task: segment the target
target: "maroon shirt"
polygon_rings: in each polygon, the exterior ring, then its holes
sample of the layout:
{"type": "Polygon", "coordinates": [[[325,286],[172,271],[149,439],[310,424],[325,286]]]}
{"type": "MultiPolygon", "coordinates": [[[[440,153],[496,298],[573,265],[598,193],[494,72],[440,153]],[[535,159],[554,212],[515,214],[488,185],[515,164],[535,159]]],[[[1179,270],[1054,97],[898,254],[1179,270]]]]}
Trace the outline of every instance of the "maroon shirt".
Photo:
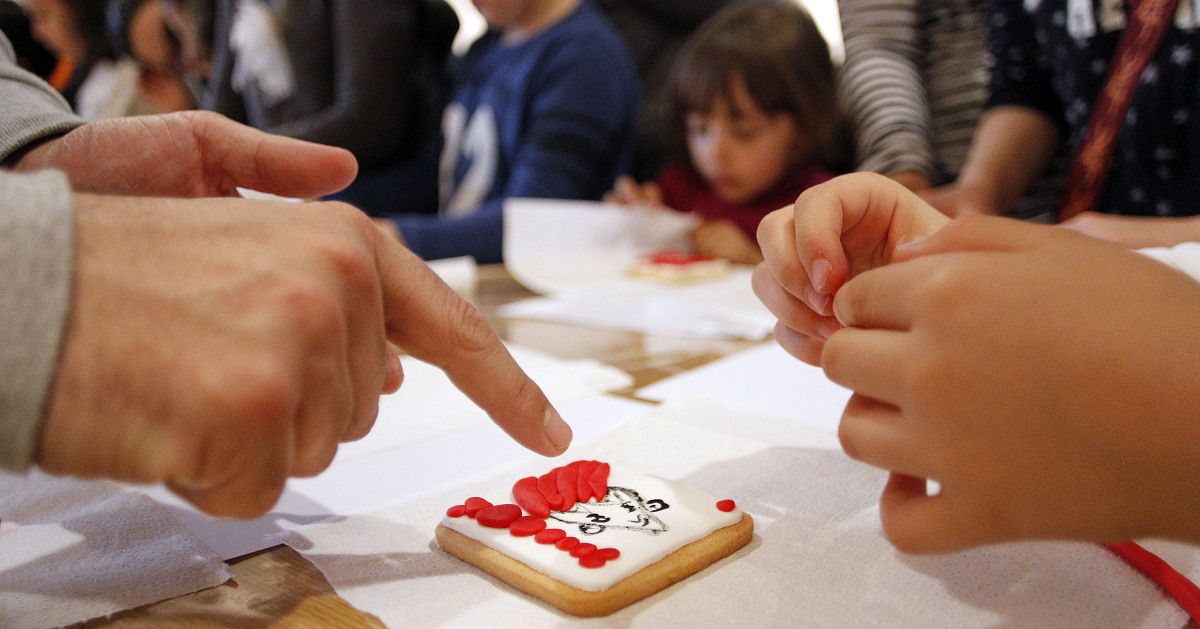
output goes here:
{"type": "Polygon", "coordinates": [[[730,219],[753,239],[759,223],[768,213],[795,202],[800,193],[806,189],[829,180],[835,176],[832,172],[814,163],[792,172],[792,175],[750,202],[736,205],[725,202],[705,183],[696,179],[686,168],[674,165],[665,167],[655,179],[661,190],[664,205],[679,211],[692,213],[705,220],[730,219]]]}

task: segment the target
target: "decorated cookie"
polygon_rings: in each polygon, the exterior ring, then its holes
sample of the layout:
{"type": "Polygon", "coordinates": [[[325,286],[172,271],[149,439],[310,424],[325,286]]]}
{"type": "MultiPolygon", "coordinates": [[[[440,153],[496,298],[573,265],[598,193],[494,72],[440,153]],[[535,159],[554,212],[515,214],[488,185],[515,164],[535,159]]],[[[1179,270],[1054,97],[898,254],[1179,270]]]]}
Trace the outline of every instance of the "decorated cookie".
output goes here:
{"type": "Polygon", "coordinates": [[[643,256],[631,267],[629,273],[634,276],[670,282],[687,282],[714,279],[728,275],[732,265],[726,260],[705,255],[675,251],[664,251],[643,256]]]}
{"type": "Polygon", "coordinates": [[[538,477],[522,478],[513,485],[511,502],[472,497],[449,507],[436,533],[440,547],[516,588],[566,612],[581,616],[603,616],[652,594],[700,570],[748,543],[753,533],[753,520],[728,499],[722,500],[682,484],[645,475],[597,461],[577,461],[538,477]]]}

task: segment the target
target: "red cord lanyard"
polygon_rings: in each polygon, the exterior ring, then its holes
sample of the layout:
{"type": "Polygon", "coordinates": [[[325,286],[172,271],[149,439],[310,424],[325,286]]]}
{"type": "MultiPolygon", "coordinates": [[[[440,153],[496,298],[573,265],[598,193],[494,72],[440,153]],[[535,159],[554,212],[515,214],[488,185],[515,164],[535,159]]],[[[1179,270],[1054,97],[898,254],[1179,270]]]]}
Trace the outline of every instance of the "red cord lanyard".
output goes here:
{"type": "Polygon", "coordinates": [[[1200,587],[1170,566],[1167,562],[1148,550],[1132,541],[1104,543],[1105,547],[1156,584],[1185,611],[1194,622],[1200,623],[1200,587]]]}
{"type": "Polygon", "coordinates": [[[1086,135],[1073,162],[1066,189],[1066,198],[1059,213],[1058,221],[1064,221],[1083,211],[1092,210],[1107,180],[1117,135],[1143,71],[1156,52],[1163,37],[1169,28],[1180,0],[1129,0],[1128,23],[1119,40],[1112,60],[1109,75],[1096,101],[1088,123],[1086,135]]]}

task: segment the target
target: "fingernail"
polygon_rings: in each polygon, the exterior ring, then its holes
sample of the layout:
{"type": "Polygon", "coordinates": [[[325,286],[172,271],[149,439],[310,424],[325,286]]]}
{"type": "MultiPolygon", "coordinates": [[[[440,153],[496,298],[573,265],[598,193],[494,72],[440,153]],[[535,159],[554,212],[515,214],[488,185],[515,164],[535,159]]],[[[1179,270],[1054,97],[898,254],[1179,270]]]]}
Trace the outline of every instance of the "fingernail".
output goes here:
{"type": "Polygon", "coordinates": [[[573,434],[571,429],[565,422],[553,407],[547,409],[544,422],[544,432],[547,438],[554,447],[560,452],[565,451],[569,446],[572,440],[573,434]]]}
{"type": "Polygon", "coordinates": [[[831,263],[827,260],[823,258],[819,258],[812,263],[810,270],[810,280],[813,287],[819,291],[825,291],[828,278],[832,268],[831,263]]]}
{"type": "Polygon", "coordinates": [[[836,332],[840,330],[844,327],[836,318],[830,317],[820,319],[816,327],[816,332],[822,339],[827,340],[836,332]]]}
{"type": "Polygon", "coordinates": [[[816,312],[823,315],[829,314],[828,310],[830,303],[830,296],[822,294],[811,288],[804,289],[804,296],[810,307],[816,312]]]}
{"type": "Polygon", "coordinates": [[[385,379],[383,393],[388,394],[394,393],[399,389],[402,384],[404,376],[403,369],[398,355],[389,349],[385,361],[385,379]]]}

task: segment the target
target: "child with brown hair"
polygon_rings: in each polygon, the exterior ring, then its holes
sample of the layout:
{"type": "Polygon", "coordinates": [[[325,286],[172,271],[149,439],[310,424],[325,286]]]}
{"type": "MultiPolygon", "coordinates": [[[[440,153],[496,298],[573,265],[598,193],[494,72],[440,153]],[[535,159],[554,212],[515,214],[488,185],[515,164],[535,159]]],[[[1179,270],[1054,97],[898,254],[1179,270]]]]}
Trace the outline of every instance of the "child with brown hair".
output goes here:
{"type": "Polygon", "coordinates": [[[679,158],[660,172],[653,182],[641,184],[622,178],[606,199],[613,202],[659,205],[694,214],[702,220],[692,235],[694,252],[752,264],[762,259],[755,237],[756,226],[767,213],[794,201],[804,189],[832,178],[842,156],[842,118],[835,97],[835,73],[827,45],[810,16],[792,1],[762,1],[735,4],[713,16],[690,38],[677,59],[671,78],[672,123],[679,158]]]}

